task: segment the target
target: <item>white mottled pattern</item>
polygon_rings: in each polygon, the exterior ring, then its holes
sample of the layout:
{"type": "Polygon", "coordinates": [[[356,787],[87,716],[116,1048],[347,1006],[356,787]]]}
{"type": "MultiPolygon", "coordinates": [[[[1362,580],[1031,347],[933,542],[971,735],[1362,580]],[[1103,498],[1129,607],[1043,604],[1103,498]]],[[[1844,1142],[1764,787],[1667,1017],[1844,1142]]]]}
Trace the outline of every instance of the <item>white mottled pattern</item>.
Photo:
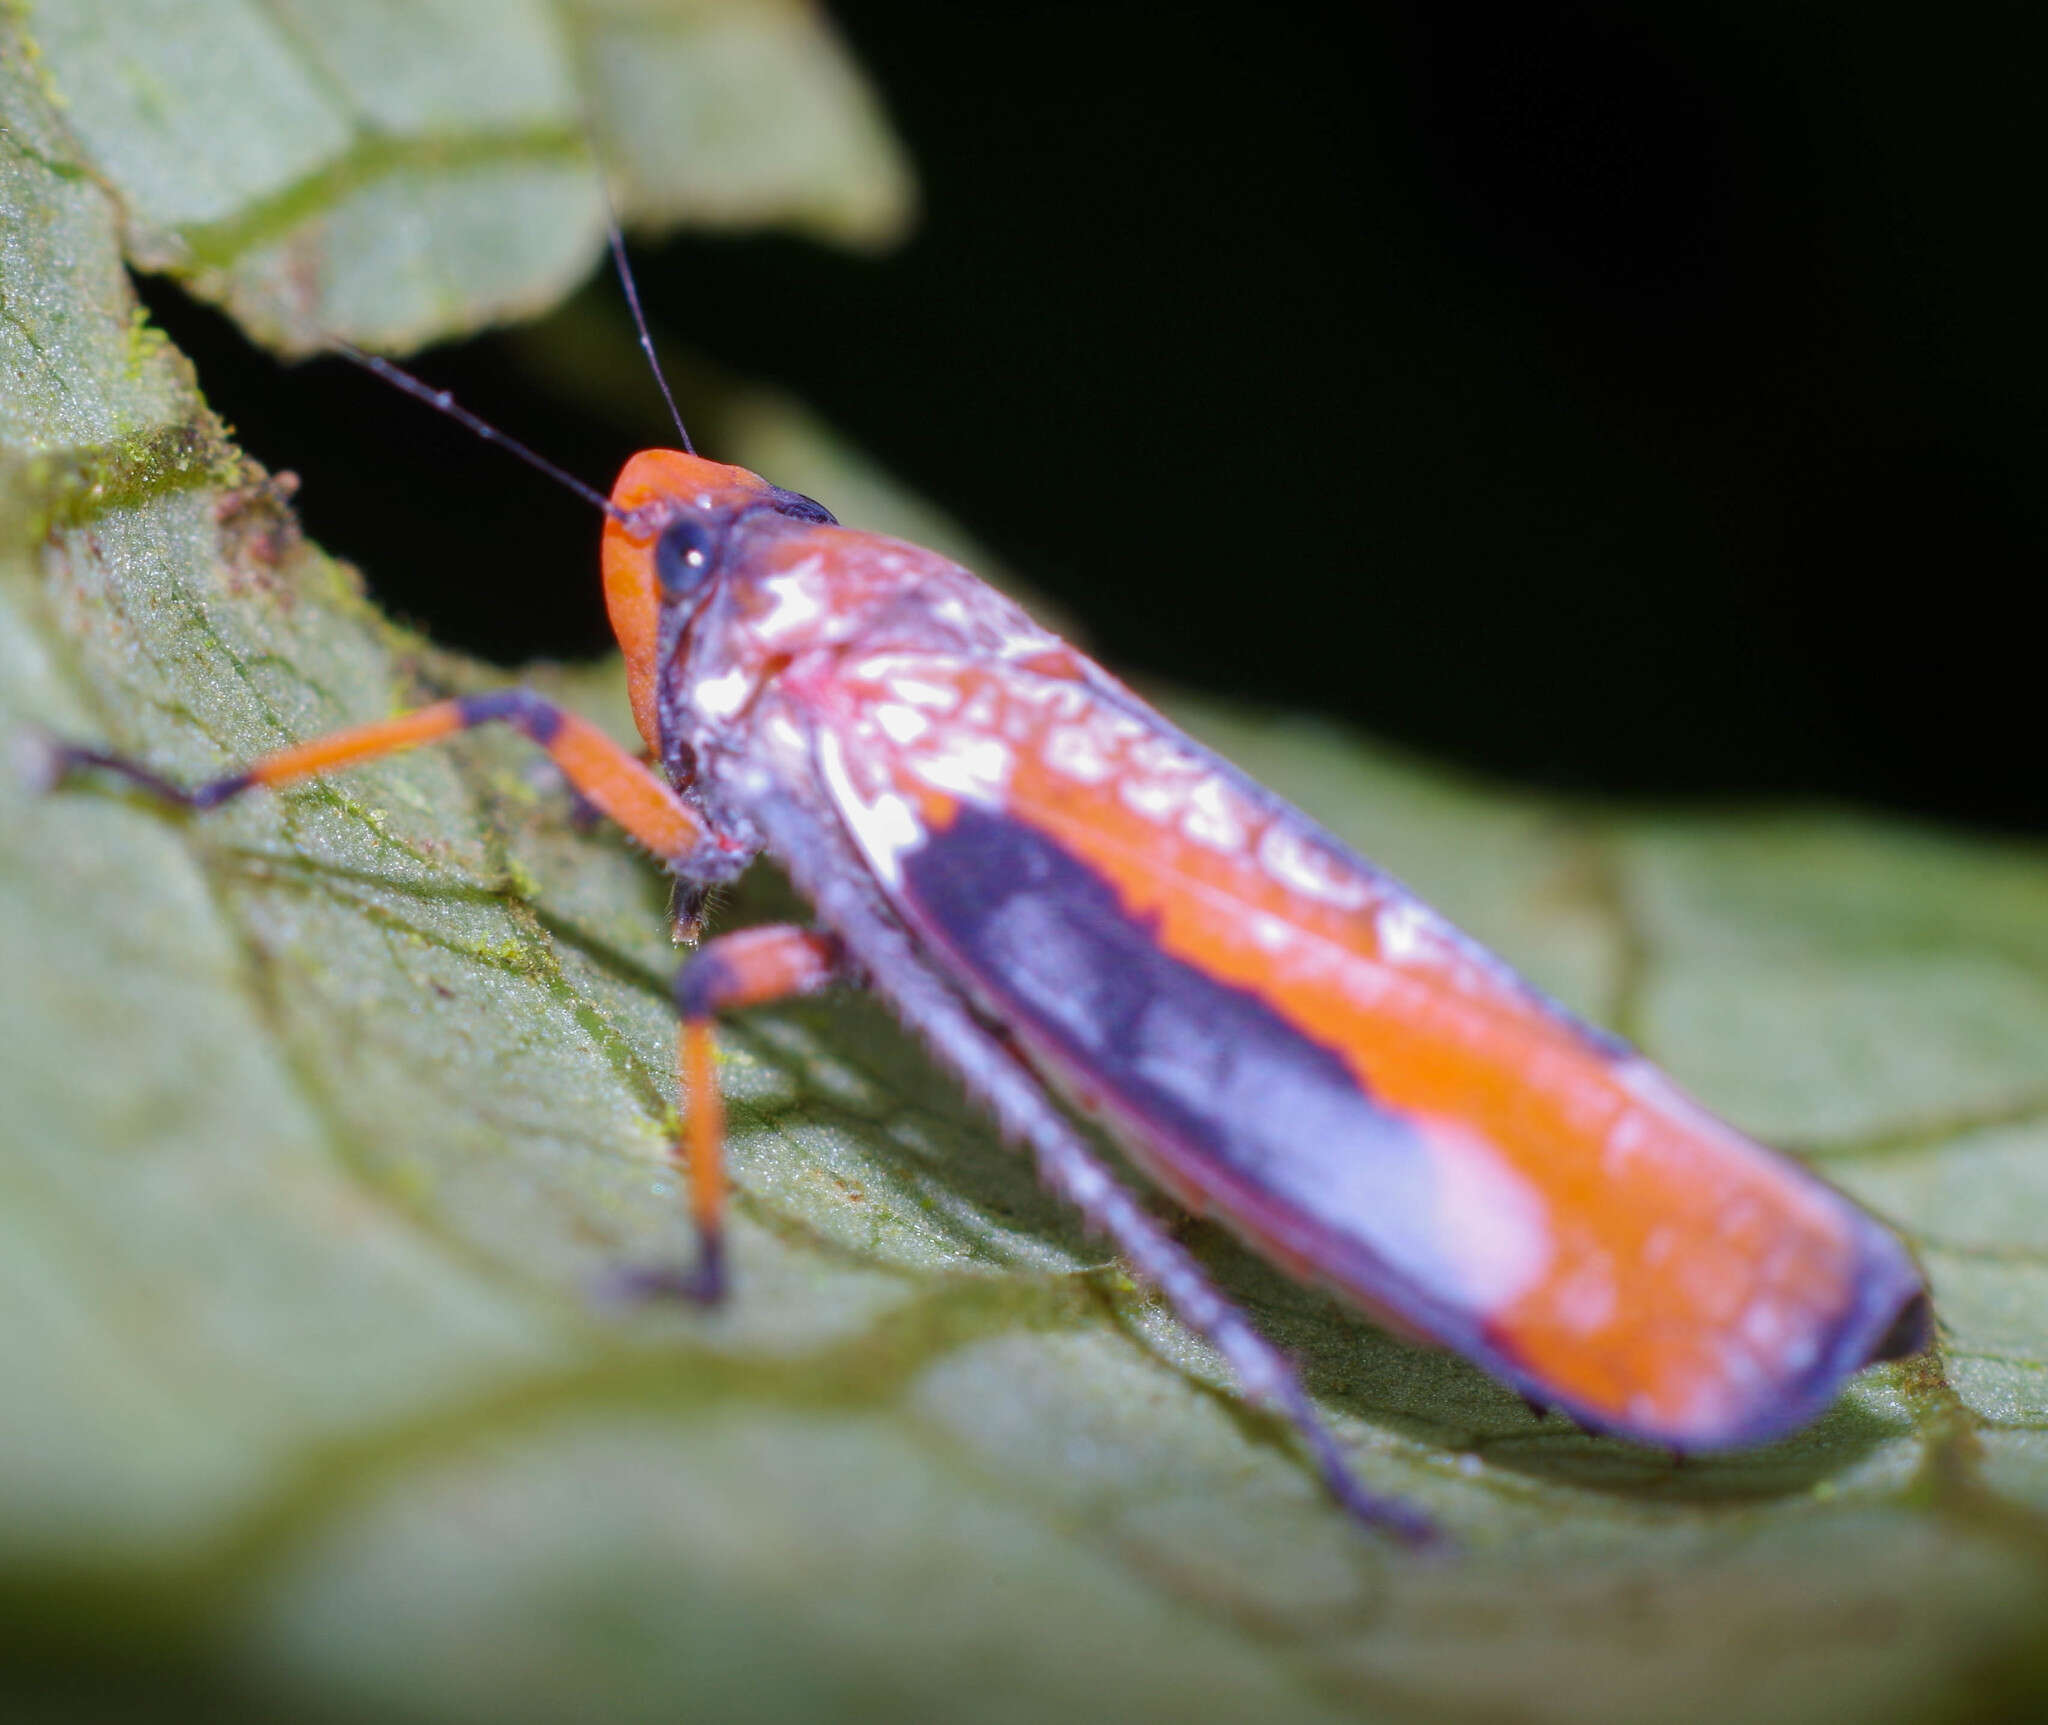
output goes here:
{"type": "Polygon", "coordinates": [[[927,836],[908,801],[896,793],[884,791],[865,801],[853,786],[838,737],[827,730],[818,735],[816,747],[820,771],[856,842],[880,878],[891,887],[901,886],[901,855],[923,844],[927,836]]]}
{"type": "Polygon", "coordinates": [[[1186,801],[1186,787],[1147,779],[1126,777],[1118,783],[1119,799],[1136,814],[1164,825],[1186,801]]]}
{"type": "Polygon", "coordinates": [[[914,742],[931,728],[931,720],[916,708],[896,702],[886,702],[874,707],[875,722],[892,741],[906,745],[914,742]]]}
{"type": "Polygon", "coordinates": [[[1394,963],[1426,962],[1439,956],[1431,936],[1434,932],[1433,918],[1412,899],[1396,894],[1388,896],[1375,913],[1375,929],[1382,957],[1394,963]]]}
{"type": "Polygon", "coordinates": [[[1085,784],[1100,784],[1115,771],[1113,760],[1086,726],[1070,725],[1057,728],[1046,739],[1043,755],[1046,765],[1057,773],[1085,784]]]}
{"type": "Polygon", "coordinates": [[[1229,853],[1241,851],[1245,847],[1248,835],[1245,823],[1240,817],[1240,800],[1220,777],[1211,776],[1197,783],[1188,794],[1187,807],[1180,824],[1181,830],[1189,839],[1212,849],[1229,853]]]}
{"type": "Polygon", "coordinates": [[[825,615],[826,607],[818,578],[823,561],[813,555],[781,573],[760,581],[760,587],[773,601],[769,609],[752,620],[752,632],[759,641],[769,642],[786,635],[807,631],[825,615]]]}
{"type": "MultiPolygon", "coordinates": [[[[1512,1305],[1549,1274],[1558,1244],[1548,1203],[1542,1191],[1484,1139],[1455,1122],[1439,1117],[1426,1122],[1435,1171],[1437,1223],[1431,1232],[1456,1261],[1459,1285],[1479,1310],[1500,1311],[1512,1305]]],[[[1589,1306],[1595,1292],[1588,1288],[1589,1306]]]]}
{"type": "Polygon", "coordinates": [[[1643,1110],[1631,1107],[1623,1110],[1615,1117],[1606,1134],[1602,1164],[1603,1170],[1612,1176],[1621,1176],[1643,1151],[1656,1149],[1657,1122],[1643,1110]]]}
{"type": "Polygon", "coordinates": [[[1253,912],[1246,924],[1255,943],[1267,952],[1278,953],[1296,943],[1297,931],[1283,919],[1264,912],[1253,912]]]}
{"type": "Polygon", "coordinates": [[[912,773],[926,784],[950,794],[985,803],[995,801],[1008,782],[1015,761],[1011,750],[1000,739],[949,729],[935,735],[931,745],[910,755],[907,763],[912,773]]]}
{"type": "Polygon", "coordinates": [[[888,691],[897,701],[942,714],[951,712],[960,704],[958,691],[947,686],[915,677],[897,675],[886,678],[888,691]]]}
{"type": "Polygon", "coordinates": [[[752,691],[753,681],[744,669],[736,666],[722,674],[700,680],[691,691],[691,703],[700,715],[712,722],[728,720],[744,707],[752,691]]]}
{"type": "Polygon", "coordinates": [[[1275,819],[1267,828],[1258,846],[1258,860],[1272,878],[1286,888],[1346,910],[1362,908],[1370,895],[1369,883],[1356,874],[1336,868],[1331,858],[1283,819],[1275,819]]]}

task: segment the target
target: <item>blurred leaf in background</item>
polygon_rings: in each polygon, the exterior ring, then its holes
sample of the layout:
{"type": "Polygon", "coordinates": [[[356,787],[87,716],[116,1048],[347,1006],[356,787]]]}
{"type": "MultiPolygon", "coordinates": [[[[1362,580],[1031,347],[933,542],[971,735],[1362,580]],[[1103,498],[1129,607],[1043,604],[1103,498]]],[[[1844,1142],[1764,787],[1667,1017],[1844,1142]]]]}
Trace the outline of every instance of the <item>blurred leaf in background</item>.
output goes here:
{"type": "Polygon", "coordinates": [[[590,147],[624,180],[636,219],[733,227],[782,225],[848,244],[884,245],[903,231],[913,206],[912,179],[877,105],[815,9],[803,0],[670,4],[649,0],[371,0],[339,7],[308,0],[100,0],[34,6],[27,25],[40,67],[80,155],[115,195],[124,250],[137,267],[167,272],[232,313],[254,337],[287,352],[311,351],[330,335],[397,350],[547,308],[587,274],[602,243],[603,192],[590,147]]]}
{"type": "MultiPolygon", "coordinates": [[[[727,1033],[740,1294],[721,1315],[594,1312],[584,1291],[605,1266],[678,1254],[661,883],[623,845],[571,829],[562,796],[516,739],[482,736],[190,821],[112,791],[36,799],[0,775],[0,1649],[12,1716],[96,1711],[513,1721],[562,1717],[1909,1719],[2000,1716],[2048,1694],[2037,1626],[2048,1592],[2048,869],[2035,853],[1835,815],[1631,816],[1460,784],[1317,725],[1175,700],[1185,722],[1398,872],[1576,1007],[1624,1031],[1742,1125],[1799,1150],[1909,1233],[1935,1280],[1939,1355],[1865,1375],[1812,1431],[1757,1454],[1686,1464],[1569,1432],[1455,1360],[1406,1348],[1258,1265],[1207,1224],[1187,1236],[1224,1283],[1293,1352],[1368,1479],[1441,1515],[1463,1553],[1428,1566],[1360,1538],[1321,1497],[1282,1431],[1243,1408],[1217,1364],[1068,1220],[882,1013],[855,999],[750,1014],[727,1033]]],[[[284,350],[334,331],[396,349],[548,306],[591,268],[602,236],[585,113],[637,219],[787,223],[849,244],[882,244],[908,217],[911,180],[876,105],[816,11],[797,4],[377,4],[44,0],[0,24],[0,724],[99,737],[189,779],[277,743],[495,679],[380,617],[355,574],[299,535],[284,490],[231,444],[181,357],[139,316],[125,267],[168,271],[284,350]]],[[[949,530],[787,405],[756,394],[732,414],[733,448],[867,524],[949,530]]],[[[622,724],[616,671],[538,671],[562,697],[622,724]]]]}

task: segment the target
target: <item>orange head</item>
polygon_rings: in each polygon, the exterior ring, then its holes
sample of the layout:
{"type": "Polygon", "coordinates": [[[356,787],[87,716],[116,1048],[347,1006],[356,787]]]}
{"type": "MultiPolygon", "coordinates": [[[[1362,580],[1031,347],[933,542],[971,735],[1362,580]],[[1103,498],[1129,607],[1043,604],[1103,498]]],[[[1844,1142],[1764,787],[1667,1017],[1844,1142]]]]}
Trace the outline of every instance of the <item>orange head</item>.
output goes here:
{"type": "Polygon", "coordinates": [[[685,518],[707,523],[727,522],[764,505],[785,514],[830,523],[832,516],[810,500],[777,487],[744,469],[672,449],[647,449],[632,456],[623,468],[610,496],[617,513],[606,520],[601,561],[610,622],[624,656],[636,723],[650,750],[661,751],[657,716],[658,646],[664,586],[661,550],[664,531],[685,518]]]}

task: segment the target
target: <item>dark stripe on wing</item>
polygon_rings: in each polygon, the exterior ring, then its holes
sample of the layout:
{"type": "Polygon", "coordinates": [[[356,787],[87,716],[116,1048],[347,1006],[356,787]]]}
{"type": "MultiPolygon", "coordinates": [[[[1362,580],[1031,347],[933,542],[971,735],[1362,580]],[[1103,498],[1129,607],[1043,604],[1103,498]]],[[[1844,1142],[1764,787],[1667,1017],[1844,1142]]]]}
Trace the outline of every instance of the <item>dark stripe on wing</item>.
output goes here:
{"type": "Polygon", "coordinates": [[[1254,992],[1218,980],[1160,948],[1151,927],[1125,910],[1111,884],[1037,828],[964,803],[953,822],[902,859],[906,907],[949,947],[998,1009],[1086,1090],[1101,1095],[1144,1140],[1137,1148],[1199,1186],[1204,1168],[1225,1176],[1238,1218],[1270,1240],[1313,1255],[1323,1276],[1378,1304],[1394,1304],[1447,1340],[1475,1340],[1450,1267],[1433,1248],[1435,1181],[1428,1145],[1401,1118],[1377,1107],[1341,1055],[1307,1037],[1254,992]]]}

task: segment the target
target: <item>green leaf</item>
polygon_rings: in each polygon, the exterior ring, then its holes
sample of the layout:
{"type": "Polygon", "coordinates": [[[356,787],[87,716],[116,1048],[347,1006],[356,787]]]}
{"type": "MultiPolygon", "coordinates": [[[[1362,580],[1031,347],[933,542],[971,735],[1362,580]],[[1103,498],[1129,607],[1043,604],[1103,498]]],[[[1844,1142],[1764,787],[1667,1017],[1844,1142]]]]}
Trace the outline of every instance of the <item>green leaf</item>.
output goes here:
{"type": "MultiPolygon", "coordinates": [[[[0,1656],[15,1716],[37,1707],[509,1721],[563,1717],[1914,1719],[2019,1711],[2048,1692],[2037,1627],[2048,1584],[2048,878],[2038,854],[1828,813],[1640,817],[1470,787],[1308,722],[1177,701],[1178,714],[1582,1009],[1628,1032],[1719,1108],[1804,1152],[1910,1234],[1931,1270],[1944,1329],[1936,1357],[1866,1374],[1812,1431],[1759,1453],[1683,1465],[1543,1422],[1460,1361],[1404,1347],[1261,1266],[1207,1225],[1187,1234],[1227,1288],[1292,1351],[1365,1477],[1440,1514],[1461,1554],[1425,1564],[1359,1536],[1321,1496],[1284,1431],[1244,1408],[1214,1359],[1069,1222],[909,1041],[858,999],[752,1014],[726,1035],[740,1295],[720,1316],[595,1310],[584,1292],[606,1266],[675,1257],[688,1244],[664,1148],[673,1120],[661,883],[622,844],[573,831],[562,796],[516,739],[482,736],[190,820],[104,788],[39,797],[0,773],[0,1656]]],[[[452,8],[75,4],[0,26],[0,738],[31,724],[104,740],[190,779],[278,743],[488,680],[381,618],[208,417],[183,362],[138,320],[121,262],[233,239],[181,268],[285,344],[355,304],[354,333],[395,341],[541,304],[588,259],[589,221],[555,263],[483,242],[440,260],[417,223],[485,162],[539,212],[577,164],[562,43],[666,26],[620,8],[493,8],[494,32],[452,8]],[[372,17],[491,75],[387,73],[339,38],[372,17]],[[345,231],[386,261],[414,245],[414,284],[376,310],[345,231]],[[488,144],[427,160],[443,128],[488,144]],[[265,273],[295,246],[312,275],[265,273]]],[[[764,397],[749,434],[791,481],[836,462],[859,521],[909,506],[764,397]]],[[[674,27],[737,34],[772,92],[816,75],[758,43],[826,40],[808,11],[674,7],[674,27]]],[[[902,203],[886,154],[861,193],[823,176],[753,214],[902,203]]],[[[621,723],[613,672],[557,679],[563,696],[621,723]]],[[[719,71],[706,109],[661,123],[718,131],[719,71]]],[[[624,96],[605,125],[644,138],[624,96]]]]}
{"type": "Polygon", "coordinates": [[[792,226],[847,243],[882,245],[901,234],[915,202],[910,174],[875,103],[819,13],[799,0],[347,0],[33,0],[27,25],[45,84],[88,167],[116,197],[129,256],[222,303],[256,338],[291,353],[333,336],[399,350],[547,308],[589,271],[603,244],[604,199],[591,148],[619,175],[623,214],[652,221],[792,226]]]}

